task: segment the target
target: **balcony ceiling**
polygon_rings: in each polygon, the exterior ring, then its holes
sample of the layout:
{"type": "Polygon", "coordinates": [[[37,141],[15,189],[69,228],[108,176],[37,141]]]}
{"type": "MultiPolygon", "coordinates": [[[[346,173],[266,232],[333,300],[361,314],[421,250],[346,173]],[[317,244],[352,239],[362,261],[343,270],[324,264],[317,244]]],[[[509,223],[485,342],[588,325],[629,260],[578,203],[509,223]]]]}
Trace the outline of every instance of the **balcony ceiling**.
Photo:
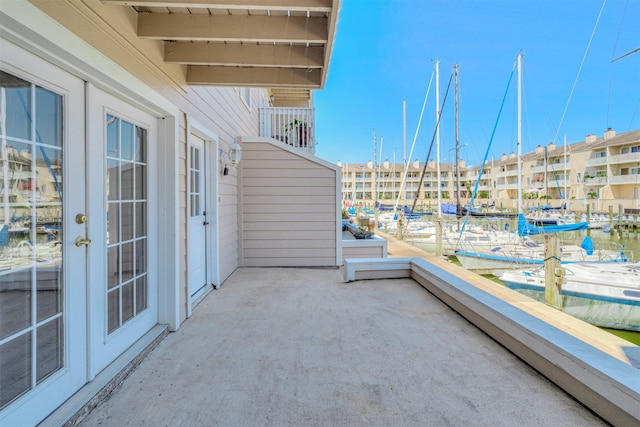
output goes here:
{"type": "Polygon", "coordinates": [[[137,37],[164,41],[164,62],[186,64],[186,80],[189,85],[203,85],[233,86],[298,89],[298,93],[323,88],[327,74],[340,4],[339,0],[101,0],[105,4],[133,7],[137,12],[137,37]]]}

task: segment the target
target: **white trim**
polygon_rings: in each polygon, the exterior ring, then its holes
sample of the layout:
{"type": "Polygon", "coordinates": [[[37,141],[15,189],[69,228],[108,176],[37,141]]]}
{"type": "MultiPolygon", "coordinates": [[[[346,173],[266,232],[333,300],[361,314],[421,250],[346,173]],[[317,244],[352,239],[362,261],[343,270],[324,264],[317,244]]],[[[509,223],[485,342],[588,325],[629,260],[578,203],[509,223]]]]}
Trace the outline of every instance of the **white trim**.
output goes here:
{"type": "Polygon", "coordinates": [[[207,174],[205,178],[208,181],[206,186],[207,192],[206,196],[207,202],[206,211],[213,213],[207,215],[210,225],[207,237],[209,258],[207,261],[212,268],[208,270],[208,275],[207,279],[216,289],[220,288],[220,268],[219,245],[219,171],[219,139],[218,135],[208,129],[193,118],[188,117],[187,126],[187,136],[188,138],[192,133],[205,140],[205,167],[207,174]]]}
{"type": "Polygon", "coordinates": [[[157,217],[158,230],[164,230],[158,236],[158,322],[162,324],[169,324],[169,331],[176,331],[180,325],[180,309],[179,302],[180,282],[179,267],[180,263],[179,254],[179,238],[180,234],[179,221],[179,158],[178,148],[179,134],[179,124],[176,115],[163,118],[158,126],[157,179],[158,188],[157,205],[159,209],[157,217]]]}

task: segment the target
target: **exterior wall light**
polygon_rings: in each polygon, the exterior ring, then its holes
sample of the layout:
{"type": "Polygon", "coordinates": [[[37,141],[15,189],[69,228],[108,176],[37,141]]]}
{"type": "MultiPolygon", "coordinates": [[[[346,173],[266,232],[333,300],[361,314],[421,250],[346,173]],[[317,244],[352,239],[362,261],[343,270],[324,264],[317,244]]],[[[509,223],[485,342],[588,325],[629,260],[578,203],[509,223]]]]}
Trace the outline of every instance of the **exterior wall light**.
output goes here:
{"type": "Polygon", "coordinates": [[[229,161],[231,165],[231,166],[236,167],[239,162],[240,162],[241,158],[241,151],[242,149],[240,145],[235,141],[234,141],[229,148],[228,155],[229,161]]]}

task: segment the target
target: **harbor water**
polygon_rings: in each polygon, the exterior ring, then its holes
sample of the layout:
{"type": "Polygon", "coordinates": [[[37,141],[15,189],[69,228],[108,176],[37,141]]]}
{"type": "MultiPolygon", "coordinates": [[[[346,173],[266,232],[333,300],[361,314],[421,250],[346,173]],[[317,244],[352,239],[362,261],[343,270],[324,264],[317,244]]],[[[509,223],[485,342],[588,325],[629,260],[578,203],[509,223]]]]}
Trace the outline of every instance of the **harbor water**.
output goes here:
{"type": "MultiPolygon", "coordinates": [[[[640,233],[634,232],[618,232],[618,230],[611,230],[611,232],[605,232],[601,229],[592,229],[559,234],[563,243],[580,245],[586,236],[589,235],[593,241],[594,247],[604,249],[614,249],[622,251],[629,258],[630,262],[640,262],[640,233]]],[[[635,332],[602,328],[611,333],[635,344],[640,346],[640,332],[635,332]]],[[[494,276],[484,276],[499,283],[502,283],[494,276]]],[[[538,240],[542,243],[545,240],[540,236],[535,236],[534,240],[538,240]]],[[[453,262],[457,262],[454,257],[453,262]]]]}

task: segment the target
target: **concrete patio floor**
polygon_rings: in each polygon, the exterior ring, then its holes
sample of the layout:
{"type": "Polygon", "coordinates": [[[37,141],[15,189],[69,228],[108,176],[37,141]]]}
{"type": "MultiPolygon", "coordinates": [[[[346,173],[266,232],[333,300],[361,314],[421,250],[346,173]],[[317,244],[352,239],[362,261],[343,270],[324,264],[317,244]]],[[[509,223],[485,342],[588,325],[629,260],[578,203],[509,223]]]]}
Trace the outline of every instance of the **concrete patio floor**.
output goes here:
{"type": "Polygon", "coordinates": [[[411,279],[373,280],[344,283],[338,269],[240,268],[220,288],[207,295],[177,332],[167,335],[116,390],[81,422],[82,426],[454,426],[596,426],[608,424],[490,338],[411,279]]]}

